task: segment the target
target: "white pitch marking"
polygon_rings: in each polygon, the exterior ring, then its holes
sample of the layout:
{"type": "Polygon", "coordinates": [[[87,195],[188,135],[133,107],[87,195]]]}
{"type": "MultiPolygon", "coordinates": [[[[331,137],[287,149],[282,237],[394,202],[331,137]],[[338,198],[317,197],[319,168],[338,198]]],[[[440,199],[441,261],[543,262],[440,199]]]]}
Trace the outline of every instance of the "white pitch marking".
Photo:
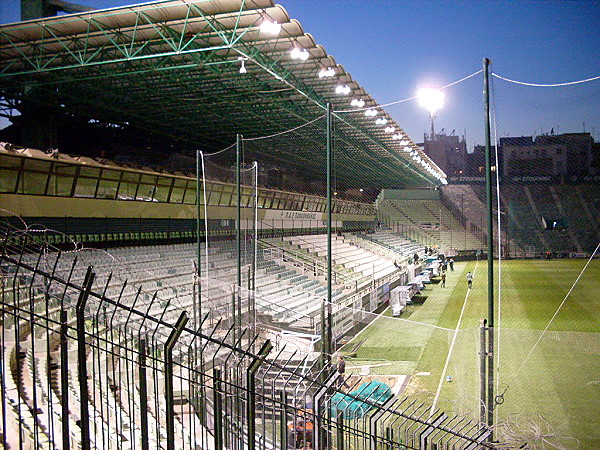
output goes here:
{"type": "MultiPolygon", "coordinates": [[[[438,386],[436,394],[430,412],[430,418],[434,414],[436,405],[442,388],[443,382],[446,376],[446,373],[453,350],[458,332],[460,328],[461,322],[463,317],[467,302],[471,289],[467,289],[467,291],[456,328],[455,327],[454,333],[451,344],[448,354],[438,386]]],[[[474,276],[477,267],[478,260],[473,271],[474,276]]]]}

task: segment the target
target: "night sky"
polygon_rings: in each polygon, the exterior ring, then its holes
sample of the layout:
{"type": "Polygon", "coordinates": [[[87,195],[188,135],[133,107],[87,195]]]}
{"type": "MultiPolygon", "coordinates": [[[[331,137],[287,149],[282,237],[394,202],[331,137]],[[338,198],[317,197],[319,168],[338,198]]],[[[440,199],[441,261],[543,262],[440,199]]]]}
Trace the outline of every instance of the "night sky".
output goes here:
{"type": "MultiPolygon", "coordinates": [[[[484,56],[492,59],[492,72],[515,80],[547,84],[580,80],[600,75],[600,0],[572,1],[537,0],[533,1],[467,0],[463,1],[433,0],[406,1],[398,0],[280,0],[291,17],[298,20],[309,33],[381,104],[412,97],[420,87],[441,87],[481,69],[484,56]]],[[[498,136],[513,136],[587,131],[600,141],[600,80],[567,87],[521,87],[494,78],[492,96],[498,136]]],[[[446,90],[446,106],[436,116],[436,131],[444,129],[446,133],[466,134],[469,147],[483,141],[482,75],[478,75],[446,90]]],[[[421,142],[428,127],[427,113],[414,100],[385,108],[414,141],[421,142]]],[[[0,23],[19,21],[19,0],[0,0],[0,23]]],[[[133,2],[124,0],[70,0],[75,3],[101,8],[127,5],[133,2]]]]}

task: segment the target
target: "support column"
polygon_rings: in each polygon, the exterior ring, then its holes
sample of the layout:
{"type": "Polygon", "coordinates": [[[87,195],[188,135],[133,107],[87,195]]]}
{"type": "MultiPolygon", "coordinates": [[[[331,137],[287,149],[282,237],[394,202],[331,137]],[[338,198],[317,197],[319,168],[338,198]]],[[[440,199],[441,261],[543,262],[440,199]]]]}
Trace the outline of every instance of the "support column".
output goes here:
{"type": "MultiPolygon", "coordinates": [[[[489,59],[485,58],[483,62],[484,86],[485,122],[485,151],[486,173],[486,192],[487,214],[487,251],[488,255],[487,259],[488,265],[488,323],[487,370],[488,368],[487,377],[487,402],[488,414],[487,423],[490,428],[494,423],[494,341],[494,282],[493,263],[494,259],[493,234],[492,191],[492,175],[490,109],[489,82],[489,66],[491,62],[489,59]]],[[[489,440],[494,440],[491,434],[489,440]]]]}
{"type": "Polygon", "coordinates": [[[240,298],[241,294],[240,289],[242,285],[242,262],[241,253],[242,249],[241,240],[241,197],[241,157],[243,141],[243,137],[241,134],[237,134],[236,145],[236,173],[237,209],[236,232],[237,258],[237,276],[236,283],[238,287],[234,307],[234,342],[237,342],[238,335],[241,331],[241,300],[240,298]]]}
{"type": "MultiPolygon", "coordinates": [[[[332,212],[332,193],[331,184],[333,139],[332,138],[333,129],[332,116],[332,108],[330,103],[327,103],[326,118],[326,122],[327,140],[326,144],[327,158],[327,181],[326,179],[327,186],[327,305],[331,305],[332,299],[332,212]]],[[[325,356],[324,363],[330,363],[331,357],[331,329],[326,332],[327,342],[326,348],[328,352],[325,356]]],[[[327,324],[331,327],[331,322],[327,324]]]]}

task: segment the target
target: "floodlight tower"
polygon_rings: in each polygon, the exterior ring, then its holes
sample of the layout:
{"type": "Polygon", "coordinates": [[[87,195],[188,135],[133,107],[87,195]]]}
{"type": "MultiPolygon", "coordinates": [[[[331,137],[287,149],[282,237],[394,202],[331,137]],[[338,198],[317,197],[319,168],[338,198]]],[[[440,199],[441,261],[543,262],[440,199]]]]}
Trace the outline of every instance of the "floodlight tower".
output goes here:
{"type": "Polygon", "coordinates": [[[427,88],[423,88],[418,91],[417,96],[420,106],[425,108],[429,111],[429,115],[431,130],[430,140],[435,140],[434,122],[437,111],[443,108],[444,104],[444,100],[445,94],[437,89],[427,88]]]}

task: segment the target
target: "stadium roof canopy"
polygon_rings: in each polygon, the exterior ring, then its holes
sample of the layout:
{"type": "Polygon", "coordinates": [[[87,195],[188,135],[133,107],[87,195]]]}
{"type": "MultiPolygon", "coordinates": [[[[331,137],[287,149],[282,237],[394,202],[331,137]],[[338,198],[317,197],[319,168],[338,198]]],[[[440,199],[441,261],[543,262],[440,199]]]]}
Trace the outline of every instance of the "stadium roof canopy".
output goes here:
{"type": "MultiPolygon", "coordinates": [[[[269,0],[169,0],[7,24],[0,27],[0,95],[3,110],[19,109],[19,104],[33,92],[37,102],[49,111],[66,111],[74,116],[132,130],[140,135],[152,135],[184,142],[191,149],[219,150],[233,143],[238,132],[248,138],[269,135],[299,126],[324,115],[327,102],[336,112],[337,142],[347,141],[351,153],[337,159],[337,176],[340,182],[359,178],[364,186],[383,188],[438,184],[435,174],[443,175],[440,169],[422,153],[391,118],[335,60],[280,6],[269,0]],[[335,92],[338,85],[350,87],[351,94],[340,95],[335,92]],[[271,35],[264,23],[276,23],[282,26],[271,35]],[[377,117],[366,116],[364,110],[374,107],[378,110],[377,117]],[[334,76],[320,76],[319,72],[330,67],[334,76]],[[351,105],[351,99],[364,99],[364,106],[351,105]],[[385,125],[375,123],[376,118],[388,120],[385,125]]],[[[260,161],[281,164],[284,160],[291,168],[314,160],[304,171],[322,171],[324,162],[309,153],[311,146],[298,141],[298,133],[293,144],[279,146],[253,156],[260,161]]]]}

